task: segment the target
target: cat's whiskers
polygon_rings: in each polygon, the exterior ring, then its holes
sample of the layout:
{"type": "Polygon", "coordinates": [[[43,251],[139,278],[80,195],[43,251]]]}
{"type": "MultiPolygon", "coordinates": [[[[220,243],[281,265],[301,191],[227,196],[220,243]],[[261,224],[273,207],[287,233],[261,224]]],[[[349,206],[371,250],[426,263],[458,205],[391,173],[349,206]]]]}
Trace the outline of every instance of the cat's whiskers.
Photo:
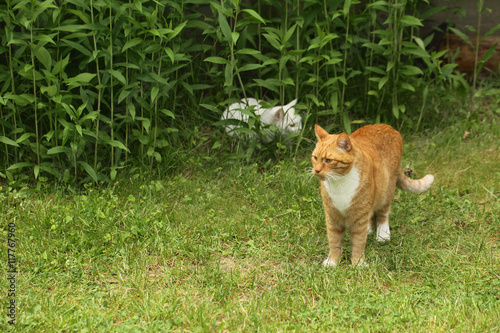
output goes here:
{"type": "Polygon", "coordinates": [[[313,167],[310,167],[306,168],[307,179],[310,180],[314,178],[315,178],[314,169],[313,167]]]}
{"type": "Polygon", "coordinates": [[[324,177],[330,181],[337,182],[339,182],[344,176],[341,175],[331,171],[324,177]]]}

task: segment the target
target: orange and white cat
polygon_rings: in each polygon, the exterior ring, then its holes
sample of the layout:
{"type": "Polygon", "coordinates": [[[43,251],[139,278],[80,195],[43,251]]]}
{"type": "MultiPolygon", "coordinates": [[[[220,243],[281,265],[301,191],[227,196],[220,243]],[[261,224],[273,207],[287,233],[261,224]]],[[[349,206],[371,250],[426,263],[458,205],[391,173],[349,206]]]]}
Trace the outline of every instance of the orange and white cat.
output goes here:
{"type": "Polygon", "coordinates": [[[376,225],[376,240],[381,241],[390,240],[389,215],[391,203],[396,186],[404,190],[416,193],[425,192],[435,180],[431,174],[419,180],[413,180],[407,177],[401,169],[401,162],[403,143],[400,133],[390,126],[383,124],[364,126],[350,135],[343,133],[336,135],[330,135],[318,125],[314,125],[318,141],[312,155],[313,174],[318,177],[321,183],[321,192],[325,213],[328,238],[330,251],[327,259],[323,262],[323,266],[335,266],[339,263],[343,238],[346,229],[350,230],[350,237],[352,245],[352,264],[364,266],[364,254],[367,236],[372,231],[372,220],[376,225]]]}

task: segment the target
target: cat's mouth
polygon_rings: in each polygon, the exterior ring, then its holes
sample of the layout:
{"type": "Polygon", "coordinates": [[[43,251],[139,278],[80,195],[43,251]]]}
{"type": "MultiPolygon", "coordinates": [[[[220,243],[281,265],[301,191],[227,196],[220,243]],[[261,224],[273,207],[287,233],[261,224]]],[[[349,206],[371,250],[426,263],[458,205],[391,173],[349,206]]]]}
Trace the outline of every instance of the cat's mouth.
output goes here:
{"type": "Polygon", "coordinates": [[[313,172],[312,172],[314,176],[315,176],[321,181],[327,180],[326,179],[326,177],[322,174],[320,173],[322,172],[317,172],[313,170],[313,172]]]}

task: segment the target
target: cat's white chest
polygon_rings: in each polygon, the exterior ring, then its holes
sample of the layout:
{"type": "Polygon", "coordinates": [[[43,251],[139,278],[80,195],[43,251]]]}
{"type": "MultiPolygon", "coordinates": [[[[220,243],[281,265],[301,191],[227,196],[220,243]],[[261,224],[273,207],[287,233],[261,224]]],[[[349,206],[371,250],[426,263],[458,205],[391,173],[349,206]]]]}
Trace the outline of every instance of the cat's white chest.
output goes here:
{"type": "Polygon", "coordinates": [[[354,165],[349,173],[342,177],[336,179],[338,180],[330,179],[326,179],[324,182],[325,189],[332,201],[334,207],[345,217],[347,211],[351,204],[353,198],[359,185],[360,181],[360,173],[354,165]]]}

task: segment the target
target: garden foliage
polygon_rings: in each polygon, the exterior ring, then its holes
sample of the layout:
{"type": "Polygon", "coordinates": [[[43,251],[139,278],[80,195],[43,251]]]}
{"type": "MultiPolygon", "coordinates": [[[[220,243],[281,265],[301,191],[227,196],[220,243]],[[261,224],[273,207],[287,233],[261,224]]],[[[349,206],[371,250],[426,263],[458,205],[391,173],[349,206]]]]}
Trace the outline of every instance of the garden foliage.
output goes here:
{"type": "MultiPolygon", "coordinates": [[[[293,1],[257,0],[242,2],[234,0],[223,1],[69,0],[62,1],[8,0],[0,5],[1,44],[0,49],[0,176],[8,180],[54,178],[73,183],[114,179],[121,168],[128,166],[144,168],[170,168],[182,165],[192,151],[203,148],[223,154],[236,154],[223,142],[228,140],[221,128],[220,115],[228,104],[244,97],[261,98],[277,105],[298,98],[306,132],[317,119],[350,132],[352,123],[384,121],[415,128],[432,106],[429,96],[446,90],[447,84],[462,81],[452,73],[455,64],[440,66],[443,51],[438,53],[426,50],[432,38],[418,35],[424,18],[444,8],[420,9],[428,0],[325,0],[293,1]]],[[[252,113],[248,126],[252,130],[257,121],[252,113]]],[[[247,150],[242,156],[249,158],[252,150],[247,150]]],[[[297,152],[303,132],[296,141],[297,152]]],[[[287,149],[280,142],[277,149],[287,149]]]]}

